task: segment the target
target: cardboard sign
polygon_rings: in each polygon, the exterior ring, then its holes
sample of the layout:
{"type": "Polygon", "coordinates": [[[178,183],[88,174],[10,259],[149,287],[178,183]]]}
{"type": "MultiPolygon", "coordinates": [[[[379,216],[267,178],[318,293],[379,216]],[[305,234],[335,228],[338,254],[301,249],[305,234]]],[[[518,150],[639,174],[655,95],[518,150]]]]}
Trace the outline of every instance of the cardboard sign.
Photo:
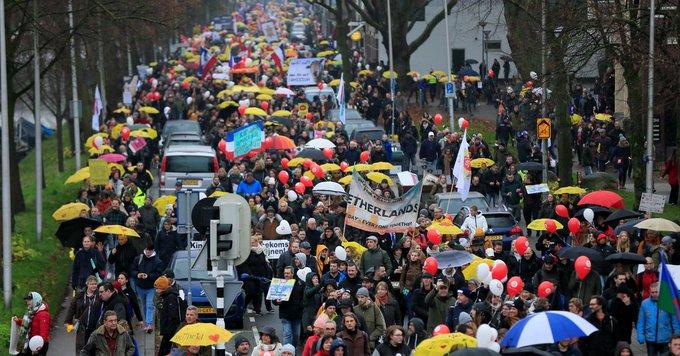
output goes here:
{"type": "Polygon", "coordinates": [[[540,193],[549,192],[549,188],[546,182],[541,184],[529,185],[525,186],[528,195],[529,194],[536,194],[540,193]]]}
{"type": "Polygon", "coordinates": [[[266,299],[269,300],[277,300],[288,301],[292,293],[295,283],[295,279],[285,280],[286,279],[273,278],[271,281],[270,287],[268,291],[266,299]]]}
{"type": "Polygon", "coordinates": [[[640,203],[639,210],[645,212],[659,213],[663,213],[666,202],[666,196],[664,195],[646,193],[642,193],[642,195],[640,203]]]}
{"type": "Polygon", "coordinates": [[[290,86],[296,86],[315,85],[318,83],[324,67],[325,59],[321,58],[302,58],[300,59],[295,59],[291,60],[288,67],[287,80],[287,84],[290,86]]]}
{"type": "Polygon", "coordinates": [[[109,170],[107,162],[102,160],[96,159],[90,159],[88,162],[90,173],[90,180],[91,184],[96,185],[106,185],[109,181],[109,170]]]}
{"type": "Polygon", "coordinates": [[[280,255],[286,252],[289,248],[289,240],[263,240],[262,243],[267,253],[266,259],[270,260],[279,259],[280,255]]]}
{"type": "Polygon", "coordinates": [[[145,139],[141,137],[137,137],[137,138],[133,140],[129,143],[129,147],[132,153],[135,154],[140,150],[144,148],[147,144],[145,139]]]}

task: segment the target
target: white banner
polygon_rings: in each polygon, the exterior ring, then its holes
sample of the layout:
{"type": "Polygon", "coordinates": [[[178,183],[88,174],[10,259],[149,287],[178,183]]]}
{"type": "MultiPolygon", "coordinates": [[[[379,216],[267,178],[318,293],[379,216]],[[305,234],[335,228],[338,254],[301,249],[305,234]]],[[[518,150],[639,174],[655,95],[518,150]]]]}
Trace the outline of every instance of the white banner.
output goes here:
{"type": "Polygon", "coordinates": [[[401,197],[394,199],[386,198],[381,195],[376,195],[370,185],[355,170],[347,199],[348,203],[346,213],[345,224],[367,231],[380,233],[399,232],[406,232],[410,228],[416,226],[417,215],[420,209],[420,200],[422,189],[422,181],[418,183],[401,197]]]}
{"type": "Polygon", "coordinates": [[[275,42],[279,40],[279,37],[274,24],[273,22],[263,22],[261,25],[261,30],[262,32],[265,36],[267,42],[275,42]]]}
{"type": "Polygon", "coordinates": [[[288,65],[287,84],[290,86],[296,86],[317,85],[325,64],[325,59],[321,58],[304,58],[300,59],[292,59],[288,65]]]}
{"type": "Polygon", "coordinates": [[[263,240],[262,243],[265,248],[267,255],[267,259],[270,260],[279,259],[280,255],[286,252],[289,248],[289,240],[263,240]]]}

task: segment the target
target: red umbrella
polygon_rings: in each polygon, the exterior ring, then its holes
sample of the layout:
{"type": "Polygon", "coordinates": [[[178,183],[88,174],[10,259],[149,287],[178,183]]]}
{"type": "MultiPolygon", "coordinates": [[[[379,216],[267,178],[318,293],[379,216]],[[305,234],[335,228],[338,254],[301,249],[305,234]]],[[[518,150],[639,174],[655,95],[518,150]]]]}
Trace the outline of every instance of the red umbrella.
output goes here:
{"type": "Polygon", "coordinates": [[[623,199],[621,196],[614,192],[601,190],[602,191],[595,191],[587,194],[581,198],[577,205],[596,205],[605,207],[610,208],[624,208],[623,199]]]}
{"type": "Polygon", "coordinates": [[[110,154],[105,154],[98,157],[98,159],[104,160],[105,161],[109,163],[112,163],[124,161],[127,157],[121,154],[116,154],[112,153],[110,154]]]}
{"type": "Polygon", "coordinates": [[[292,149],[296,147],[295,143],[290,138],[283,136],[277,135],[275,135],[271,137],[272,141],[270,147],[269,145],[268,149],[277,150],[281,150],[292,149]]]}

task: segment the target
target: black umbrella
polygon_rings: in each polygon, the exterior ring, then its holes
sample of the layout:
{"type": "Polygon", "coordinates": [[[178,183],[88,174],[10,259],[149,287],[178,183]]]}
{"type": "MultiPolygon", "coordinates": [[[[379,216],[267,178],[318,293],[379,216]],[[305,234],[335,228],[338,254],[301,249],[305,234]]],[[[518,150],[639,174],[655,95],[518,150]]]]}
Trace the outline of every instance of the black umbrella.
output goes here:
{"type": "Polygon", "coordinates": [[[602,255],[597,251],[591,248],[584,247],[578,246],[572,246],[563,248],[559,252],[558,250],[557,256],[568,259],[572,260],[576,260],[579,256],[586,256],[590,259],[592,263],[599,263],[603,262],[602,255]]]}
{"type": "Polygon", "coordinates": [[[617,225],[620,220],[625,220],[639,218],[643,215],[637,212],[623,208],[615,211],[605,220],[604,219],[603,223],[617,225]]]}
{"type": "Polygon", "coordinates": [[[275,122],[290,128],[291,127],[293,126],[291,119],[285,117],[273,116],[271,117],[270,117],[268,121],[273,122],[275,122]]]}
{"type": "Polygon", "coordinates": [[[470,263],[474,260],[471,254],[465,251],[449,250],[433,255],[436,259],[438,263],[439,269],[444,269],[452,267],[459,267],[470,263]]]}
{"type": "Polygon", "coordinates": [[[82,239],[84,235],[84,229],[90,226],[93,230],[102,225],[102,222],[94,219],[81,217],[62,222],[59,226],[55,234],[57,236],[64,247],[80,248],[82,245],[82,239]]]}
{"type": "Polygon", "coordinates": [[[310,148],[306,148],[299,152],[295,157],[306,158],[316,161],[328,161],[328,159],[326,158],[321,150],[310,148]]]}
{"type": "Polygon", "coordinates": [[[543,170],[543,164],[536,162],[529,161],[527,162],[523,162],[517,165],[517,170],[539,171],[543,170]]]}
{"type": "Polygon", "coordinates": [[[597,215],[597,214],[608,215],[612,213],[609,209],[599,206],[588,206],[577,211],[574,215],[574,217],[581,218],[583,218],[584,210],[589,209],[593,210],[594,214],[597,215]]]}
{"type": "Polygon", "coordinates": [[[618,234],[622,231],[626,231],[630,235],[635,235],[640,230],[634,226],[645,219],[634,219],[636,220],[629,221],[623,224],[619,225],[615,227],[615,234],[619,235],[618,234]]]}
{"type": "Polygon", "coordinates": [[[633,264],[644,264],[646,261],[645,257],[637,254],[623,252],[625,253],[617,253],[610,255],[605,258],[605,261],[612,263],[633,264]]]}
{"type": "Polygon", "coordinates": [[[489,349],[483,348],[463,348],[449,353],[449,356],[500,356],[499,353],[489,349]]]}
{"type": "Polygon", "coordinates": [[[465,62],[467,64],[475,64],[480,63],[475,59],[466,59],[465,62]]]}

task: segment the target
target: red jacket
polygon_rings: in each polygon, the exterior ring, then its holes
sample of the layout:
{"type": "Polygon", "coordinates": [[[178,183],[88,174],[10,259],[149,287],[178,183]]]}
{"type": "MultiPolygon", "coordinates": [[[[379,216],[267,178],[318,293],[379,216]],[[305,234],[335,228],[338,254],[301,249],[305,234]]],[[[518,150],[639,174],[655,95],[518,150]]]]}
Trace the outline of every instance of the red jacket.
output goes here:
{"type": "Polygon", "coordinates": [[[636,280],[637,285],[640,290],[642,295],[641,299],[645,299],[649,297],[650,293],[650,288],[651,284],[658,281],[658,273],[655,271],[649,271],[645,270],[645,271],[638,274],[636,280]]]}
{"type": "Polygon", "coordinates": [[[679,183],[678,170],[678,165],[677,161],[673,160],[668,160],[664,165],[663,171],[661,177],[668,175],[668,181],[670,185],[678,185],[679,183]]]}
{"type": "MultiPolygon", "coordinates": [[[[35,314],[31,322],[29,330],[29,339],[34,336],[38,335],[42,337],[45,343],[48,343],[49,341],[51,322],[51,318],[48,307],[46,303],[42,303],[38,310],[35,314]]],[[[21,326],[23,323],[23,319],[19,319],[17,323],[21,326]]]]}
{"type": "Polygon", "coordinates": [[[319,335],[315,334],[314,334],[308,338],[304,346],[302,356],[312,356],[311,351],[314,344],[320,339],[319,335]]]}

